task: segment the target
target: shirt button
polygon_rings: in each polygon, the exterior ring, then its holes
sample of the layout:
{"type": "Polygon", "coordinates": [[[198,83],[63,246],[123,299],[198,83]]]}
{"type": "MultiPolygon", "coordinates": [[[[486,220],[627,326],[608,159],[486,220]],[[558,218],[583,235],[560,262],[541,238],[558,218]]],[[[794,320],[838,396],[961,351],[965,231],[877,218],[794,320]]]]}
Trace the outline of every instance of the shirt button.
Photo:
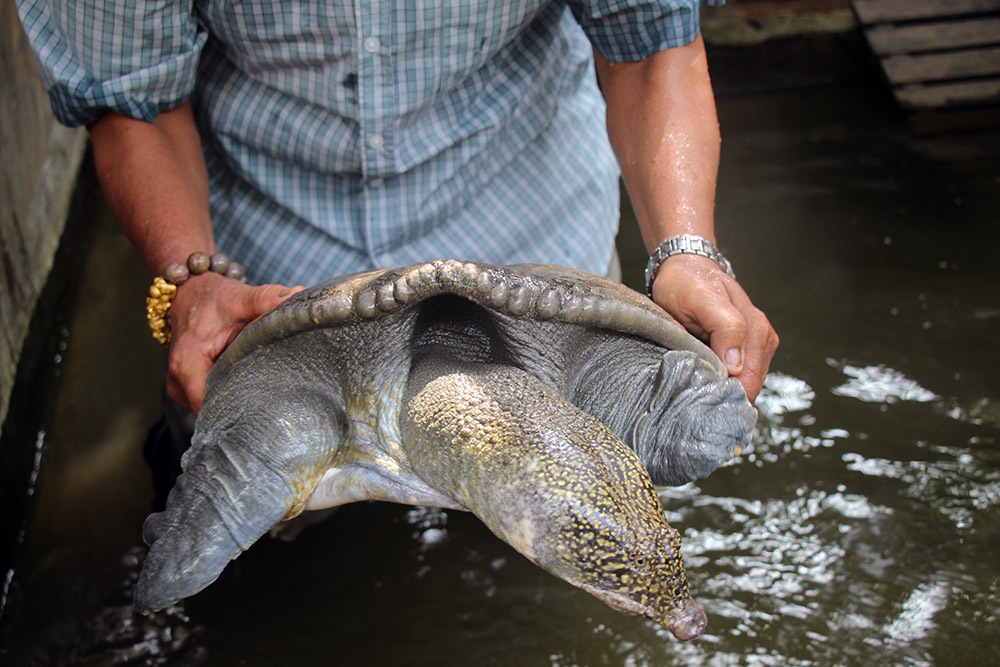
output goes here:
{"type": "Polygon", "coordinates": [[[380,40],[376,37],[370,37],[365,39],[363,45],[365,50],[369,53],[375,53],[379,51],[381,47],[380,40]]]}
{"type": "Polygon", "coordinates": [[[373,149],[381,149],[384,145],[384,139],[381,134],[376,134],[369,137],[368,142],[369,147],[373,149]]]}

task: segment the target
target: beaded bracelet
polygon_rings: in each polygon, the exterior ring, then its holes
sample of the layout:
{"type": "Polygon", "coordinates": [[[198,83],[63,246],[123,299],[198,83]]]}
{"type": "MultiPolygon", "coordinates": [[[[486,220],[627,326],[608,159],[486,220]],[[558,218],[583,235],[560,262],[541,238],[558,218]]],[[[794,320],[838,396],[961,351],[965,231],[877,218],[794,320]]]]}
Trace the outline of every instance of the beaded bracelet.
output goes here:
{"type": "Polygon", "coordinates": [[[176,296],[177,288],[191,277],[210,271],[247,284],[242,265],[231,261],[224,253],[216,253],[210,256],[203,252],[195,252],[190,255],[185,263],[175,262],[168,267],[164,275],[155,277],[147,298],[147,319],[154,338],[163,345],[169,345],[171,340],[169,313],[173,300],[176,296]]]}

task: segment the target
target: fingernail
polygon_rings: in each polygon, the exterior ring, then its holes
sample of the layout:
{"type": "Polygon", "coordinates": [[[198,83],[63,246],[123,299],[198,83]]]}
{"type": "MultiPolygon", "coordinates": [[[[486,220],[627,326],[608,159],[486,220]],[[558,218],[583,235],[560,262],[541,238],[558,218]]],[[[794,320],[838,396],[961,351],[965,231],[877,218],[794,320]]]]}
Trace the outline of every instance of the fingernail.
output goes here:
{"type": "Polygon", "coordinates": [[[742,365],[742,356],[739,348],[730,348],[725,354],[724,361],[729,368],[736,368],[742,365]]]}
{"type": "Polygon", "coordinates": [[[291,291],[291,290],[287,288],[283,288],[285,289],[280,290],[278,294],[279,297],[284,297],[288,295],[291,291]]]}

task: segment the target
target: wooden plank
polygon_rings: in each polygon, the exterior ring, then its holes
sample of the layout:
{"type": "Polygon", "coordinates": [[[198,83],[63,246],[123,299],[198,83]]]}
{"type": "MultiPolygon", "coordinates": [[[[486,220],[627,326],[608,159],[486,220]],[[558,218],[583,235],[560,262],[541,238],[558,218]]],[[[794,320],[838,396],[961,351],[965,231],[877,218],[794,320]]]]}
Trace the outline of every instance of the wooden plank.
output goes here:
{"type": "Polygon", "coordinates": [[[938,23],[927,23],[904,25],[880,25],[869,28],[864,32],[874,53],[879,56],[890,55],[920,51],[933,51],[952,48],[983,46],[1000,43],[1000,17],[957,20],[938,23]]]}
{"type": "Polygon", "coordinates": [[[893,89],[893,93],[901,105],[911,110],[944,107],[995,104],[1000,103],[1000,78],[968,82],[928,85],[912,84],[893,89]]]}
{"type": "Polygon", "coordinates": [[[853,0],[852,5],[859,20],[864,25],[875,23],[949,17],[990,12],[1000,10],[1000,0],[853,0]]]}
{"type": "Polygon", "coordinates": [[[895,55],[882,59],[882,65],[888,79],[894,85],[908,83],[938,81],[985,76],[1000,75],[1000,47],[986,48],[918,55],[895,55]]]}
{"type": "Polygon", "coordinates": [[[989,152],[1000,155],[1000,145],[997,144],[1000,133],[995,132],[1000,126],[1000,105],[995,106],[923,111],[909,115],[909,124],[914,131],[919,134],[932,134],[946,132],[980,130],[994,130],[991,134],[994,145],[989,148],[989,152]]]}

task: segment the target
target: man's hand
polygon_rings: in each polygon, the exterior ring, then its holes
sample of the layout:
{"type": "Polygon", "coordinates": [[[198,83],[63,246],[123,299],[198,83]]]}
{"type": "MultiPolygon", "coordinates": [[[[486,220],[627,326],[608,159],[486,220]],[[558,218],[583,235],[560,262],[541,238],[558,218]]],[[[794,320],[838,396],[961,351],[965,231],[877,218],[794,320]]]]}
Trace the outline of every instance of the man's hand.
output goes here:
{"type": "Polygon", "coordinates": [[[211,368],[225,349],[249,323],[303,288],[290,288],[280,285],[250,286],[211,272],[189,278],[179,289],[170,311],[172,340],[169,353],[167,388],[170,398],[197,414],[206,393],[205,382],[211,368]]]}
{"type": "MultiPolygon", "coordinates": [[[[714,206],[720,144],[719,129],[703,41],[700,36],[688,45],[659,51],[635,63],[613,63],[595,54],[596,67],[607,102],[608,131],[646,246],[651,253],[663,239],[679,234],[694,234],[714,241],[714,206]]],[[[756,398],[779,340],[764,314],[753,305],[742,288],[710,259],[692,255],[675,255],[663,261],[653,287],[654,300],[696,336],[703,338],[745,388],[751,402],[756,398]]]]}
{"type": "Polygon", "coordinates": [[[705,340],[725,364],[730,374],[742,383],[751,402],[755,400],[760,391],[771,360],[779,344],[779,338],[764,313],[755,307],[739,284],[710,259],[694,255],[676,255],[666,259],[661,265],[653,286],[653,299],[693,334],[705,340]]]}

